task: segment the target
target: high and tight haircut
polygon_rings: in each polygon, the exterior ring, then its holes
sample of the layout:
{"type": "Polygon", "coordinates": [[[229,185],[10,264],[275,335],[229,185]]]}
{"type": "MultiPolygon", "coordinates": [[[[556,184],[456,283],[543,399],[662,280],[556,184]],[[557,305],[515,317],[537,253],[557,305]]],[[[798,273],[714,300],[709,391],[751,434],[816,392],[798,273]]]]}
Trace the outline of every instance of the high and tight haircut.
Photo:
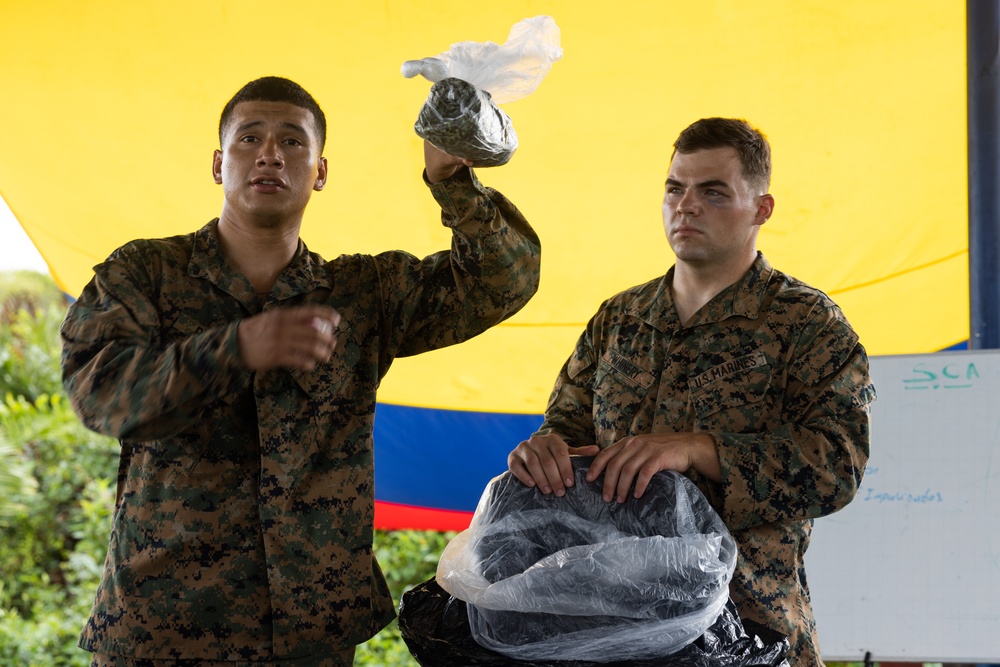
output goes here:
{"type": "Polygon", "coordinates": [[[729,147],[735,150],[742,165],[744,176],[750,184],[766,192],[769,188],[771,173],[770,146],[765,136],[745,120],[713,117],[696,121],[682,131],[674,143],[674,154],[679,153],[685,154],[706,149],[729,147]]]}
{"type": "Polygon", "coordinates": [[[219,125],[220,146],[223,141],[223,136],[235,108],[239,103],[256,101],[289,103],[311,112],[318,135],[321,153],[325,146],[326,132],[326,119],[324,113],[315,99],[300,85],[288,79],[274,76],[267,76],[252,81],[243,86],[228,102],[222,112],[219,125]]]}

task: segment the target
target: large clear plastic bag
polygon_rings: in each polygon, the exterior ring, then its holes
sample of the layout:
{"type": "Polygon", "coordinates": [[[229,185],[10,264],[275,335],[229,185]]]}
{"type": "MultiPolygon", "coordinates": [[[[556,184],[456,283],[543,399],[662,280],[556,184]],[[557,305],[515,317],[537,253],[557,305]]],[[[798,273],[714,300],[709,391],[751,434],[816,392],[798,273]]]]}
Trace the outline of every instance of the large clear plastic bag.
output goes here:
{"type": "Polygon", "coordinates": [[[559,45],[559,30],[551,16],[537,16],[520,22],[512,28],[506,42],[502,46],[491,42],[460,42],[452,45],[449,51],[437,56],[404,62],[400,71],[408,78],[420,75],[434,83],[414,125],[416,133],[444,151],[473,161],[474,166],[497,166],[508,162],[519,144],[510,117],[496,105],[512,101],[532,93],[563,53],[559,45]]]}
{"type": "Polygon", "coordinates": [[[605,662],[650,659],[670,655],[699,638],[719,617],[728,600],[728,588],[736,563],[736,544],[723,522],[690,480],[674,472],[657,472],[641,499],[629,498],[623,503],[604,503],[600,479],[590,483],[584,478],[592,458],[573,457],[575,483],[562,498],[522,485],[510,472],[493,479],[485,491],[470,526],[448,544],[439,562],[436,582],[452,596],[467,603],[470,631],[477,644],[517,660],[567,660],[605,662]]]}

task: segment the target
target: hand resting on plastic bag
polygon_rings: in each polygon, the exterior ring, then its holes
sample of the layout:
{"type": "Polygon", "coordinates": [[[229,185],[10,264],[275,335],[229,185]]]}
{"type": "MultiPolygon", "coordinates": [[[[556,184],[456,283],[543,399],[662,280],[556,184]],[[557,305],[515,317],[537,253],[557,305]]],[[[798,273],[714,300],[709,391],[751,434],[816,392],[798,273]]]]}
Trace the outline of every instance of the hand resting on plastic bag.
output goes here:
{"type": "Polygon", "coordinates": [[[699,637],[717,619],[728,599],[728,588],[736,563],[736,546],[732,536],[696,486],[681,475],[667,471],[656,474],[646,494],[621,504],[603,502],[601,481],[587,482],[585,476],[592,457],[573,457],[576,482],[561,499],[523,485],[509,472],[493,480],[485,491],[469,529],[458,535],[445,549],[438,566],[436,581],[451,595],[468,603],[471,636],[482,646],[517,659],[568,659],[604,662],[628,658],[643,659],[671,654],[699,637]]]}

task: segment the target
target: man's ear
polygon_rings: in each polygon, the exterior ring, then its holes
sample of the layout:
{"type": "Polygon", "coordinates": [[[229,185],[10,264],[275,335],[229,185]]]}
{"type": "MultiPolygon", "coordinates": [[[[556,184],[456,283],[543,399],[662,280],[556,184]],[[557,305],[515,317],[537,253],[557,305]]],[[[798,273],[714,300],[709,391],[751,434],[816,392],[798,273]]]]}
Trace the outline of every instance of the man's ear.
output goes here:
{"type": "Polygon", "coordinates": [[[318,171],[316,180],[313,187],[314,191],[321,191],[325,186],[328,174],[328,166],[326,157],[320,157],[318,164],[318,171]]]}
{"type": "Polygon", "coordinates": [[[775,202],[773,196],[769,194],[762,194],[759,199],[757,213],[755,219],[755,224],[762,225],[770,218],[773,213],[775,202]]]}
{"type": "Polygon", "coordinates": [[[213,157],[213,164],[212,168],[214,181],[217,184],[222,184],[222,154],[221,150],[215,150],[213,157]]]}

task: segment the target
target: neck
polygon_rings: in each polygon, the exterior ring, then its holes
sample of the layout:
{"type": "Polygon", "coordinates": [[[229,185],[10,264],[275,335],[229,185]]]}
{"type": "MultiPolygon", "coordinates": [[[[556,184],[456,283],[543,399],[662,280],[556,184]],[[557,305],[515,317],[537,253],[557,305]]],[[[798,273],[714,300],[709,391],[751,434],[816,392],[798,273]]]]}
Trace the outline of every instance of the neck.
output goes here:
{"type": "Polygon", "coordinates": [[[714,266],[701,266],[678,260],[675,266],[671,287],[680,322],[685,324],[705,305],[719,293],[742,278],[753,264],[756,259],[756,250],[749,260],[737,263],[733,262],[724,267],[714,266]]]}
{"type": "Polygon", "coordinates": [[[270,226],[245,224],[226,215],[224,210],[218,225],[218,236],[227,262],[233,269],[247,277],[258,294],[269,293],[280,275],[290,262],[298,247],[299,224],[270,226]]]}

